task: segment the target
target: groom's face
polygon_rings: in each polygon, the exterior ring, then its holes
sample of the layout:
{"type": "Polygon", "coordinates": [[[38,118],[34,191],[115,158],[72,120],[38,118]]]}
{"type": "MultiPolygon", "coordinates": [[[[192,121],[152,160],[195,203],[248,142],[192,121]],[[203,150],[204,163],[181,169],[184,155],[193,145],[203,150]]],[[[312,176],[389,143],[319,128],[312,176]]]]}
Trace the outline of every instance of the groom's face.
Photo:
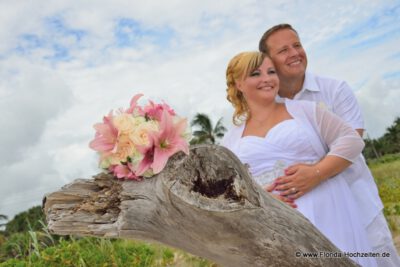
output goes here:
{"type": "Polygon", "coordinates": [[[275,65],[280,79],[284,80],[289,79],[294,79],[301,78],[304,76],[307,65],[307,57],[305,51],[302,46],[298,36],[295,32],[289,29],[282,29],[272,34],[266,41],[270,57],[271,57],[275,65]]]}

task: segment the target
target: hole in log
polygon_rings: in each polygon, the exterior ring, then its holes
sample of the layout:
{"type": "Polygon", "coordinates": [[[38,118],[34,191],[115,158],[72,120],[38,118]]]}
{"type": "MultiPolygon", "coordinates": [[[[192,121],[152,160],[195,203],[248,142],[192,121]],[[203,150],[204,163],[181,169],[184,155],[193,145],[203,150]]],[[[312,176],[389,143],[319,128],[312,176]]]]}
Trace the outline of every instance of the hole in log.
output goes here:
{"type": "Polygon", "coordinates": [[[193,191],[201,194],[210,198],[216,198],[222,195],[227,199],[231,199],[232,200],[237,201],[241,200],[241,197],[237,195],[234,189],[233,184],[234,180],[232,176],[226,179],[218,180],[208,180],[202,179],[199,174],[194,182],[193,191]]]}

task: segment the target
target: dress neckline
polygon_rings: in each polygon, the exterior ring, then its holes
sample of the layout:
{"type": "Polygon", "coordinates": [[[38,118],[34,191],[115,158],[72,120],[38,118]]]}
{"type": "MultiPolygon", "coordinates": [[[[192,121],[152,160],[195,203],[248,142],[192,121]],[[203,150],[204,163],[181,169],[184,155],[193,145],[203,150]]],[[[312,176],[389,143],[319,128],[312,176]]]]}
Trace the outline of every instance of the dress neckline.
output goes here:
{"type": "Polygon", "coordinates": [[[262,137],[254,135],[249,135],[243,136],[243,134],[245,127],[245,123],[241,126],[240,135],[241,136],[240,139],[250,138],[263,139],[267,139],[271,132],[278,128],[285,123],[292,121],[294,121],[294,118],[289,118],[291,119],[286,119],[276,124],[267,131],[264,137],[262,137]]]}

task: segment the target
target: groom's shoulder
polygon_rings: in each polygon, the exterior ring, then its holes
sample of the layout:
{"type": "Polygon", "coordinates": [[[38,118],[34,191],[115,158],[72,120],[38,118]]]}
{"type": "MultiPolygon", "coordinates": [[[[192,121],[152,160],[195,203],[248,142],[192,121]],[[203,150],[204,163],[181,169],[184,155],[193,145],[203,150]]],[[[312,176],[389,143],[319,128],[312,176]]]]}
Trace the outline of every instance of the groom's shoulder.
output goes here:
{"type": "Polygon", "coordinates": [[[324,83],[340,83],[344,82],[344,81],[335,77],[334,77],[327,75],[323,75],[312,72],[307,71],[306,74],[306,75],[309,79],[314,80],[317,82],[324,83]]]}
{"type": "Polygon", "coordinates": [[[312,100],[302,100],[304,99],[298,100],[286,99],[286,102],[284,102],[288,105],[296,107],[306,107],[304,108],[314,107],[316,103],[312,100]]]}
{"type": "Polygon", "coordinates": [[[306,72],[307,77],[306,79],[311,81],[317,86],[319,90],[324,92],[327,91],[338,90],[349,87],[346,81],[339,79],[338,79],[334,77],[317,74],[310,72],[306,72]]]}

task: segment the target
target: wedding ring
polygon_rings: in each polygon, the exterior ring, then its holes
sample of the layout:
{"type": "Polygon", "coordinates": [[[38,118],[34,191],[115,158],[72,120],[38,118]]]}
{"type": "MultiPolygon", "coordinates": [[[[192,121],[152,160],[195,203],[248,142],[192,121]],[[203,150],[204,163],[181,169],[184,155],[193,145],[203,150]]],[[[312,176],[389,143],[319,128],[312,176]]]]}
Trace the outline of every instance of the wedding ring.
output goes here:
{"type": "Polygon", "coordinates": [[[298,192],[297,191],[295,187],[293,187],[292,189],[291,187],[291,192],[294,193],[298,192]]]}

